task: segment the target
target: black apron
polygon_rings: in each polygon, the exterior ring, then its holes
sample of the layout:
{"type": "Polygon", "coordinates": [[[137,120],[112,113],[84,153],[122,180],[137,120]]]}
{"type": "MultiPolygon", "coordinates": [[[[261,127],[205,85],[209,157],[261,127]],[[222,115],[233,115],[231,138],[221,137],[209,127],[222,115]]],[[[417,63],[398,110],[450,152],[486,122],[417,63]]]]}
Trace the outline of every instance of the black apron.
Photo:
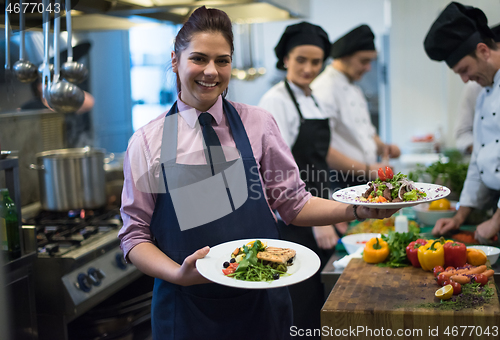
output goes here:
{"type": "MultiPolygon", "coordinates": [[[[329,171],[326,159],[330,142],[330,131],[328,119],[304,119],[298,103],[286,79],[284,79],[285,86],[291,98],[295,105],[300,118],[300,126],[298,135],[292,149],[292,153],[300,171],[301,178],[305,183],[307,190],[315,196],[329,199],[330,184],[328,179],[329,171]]],[[[315,251],[321,259],[321,268],[312,277],[300,283],[289,287],[294,311],[294,326],[304,329],[320,329],[320,312],[325,300],[323,284],[321,282],[321,271],[334,252],[334,248],[329,250],[325,250],[318,247],[311,228],[287,225],[281,222],[279,228],[283,239],[301,244],[315,251]]],[[[313,97],[317,107],[318,105],[313,97]]]]}
{"type": "MultiPolygon", "coordinates": [[[[181,264],[187,256],[207,245],[212,246],[233,240],[249,238],[279,238],[275,220],[264,196],[255,159],[246,132],[239,115],[232,105],[224,99],[223,106],[236,146],[242,156],[239,160],[243,164],[247,187],[252,186],[252,193],[260,192],[259,198],[249,197],[241,204],[231,205],[238,207],[231,213],[202,225],[182,230],[175,211],[176,197],[172,191],[180,189],[178,183],[187,183],[199,180],[201,172],[214,177],[221,175],[221,171],[227,171],[236,161],[213,165],[219,170],[212,176],[210,165],[191,165],[177,164],[175,158],[177,147],[177,103],[173,105],[166,117],[175,118],[164,125],[164,131],[162,143],[162,159],[172,159],[162,164],[162,174],[166,192],[158,195],[150,227],[159,248],[174,261],[181,264]],[[163,148],[169,151],[170,158],[163,158],[163,148]]],[[[152,321],[153,339],[158,340],[184,339],[188,340],[201,339],[255,339],[257,333],[261,339],[289,339],[292,320],[291,300],[287,288],[279,288],[264,290],[253,290],[232,288],[212,283],[183,287],[155,278],[152,307],[152,321]]],[[[197,206],[192,206],[192,212],[196,211],[197,206]]]]}

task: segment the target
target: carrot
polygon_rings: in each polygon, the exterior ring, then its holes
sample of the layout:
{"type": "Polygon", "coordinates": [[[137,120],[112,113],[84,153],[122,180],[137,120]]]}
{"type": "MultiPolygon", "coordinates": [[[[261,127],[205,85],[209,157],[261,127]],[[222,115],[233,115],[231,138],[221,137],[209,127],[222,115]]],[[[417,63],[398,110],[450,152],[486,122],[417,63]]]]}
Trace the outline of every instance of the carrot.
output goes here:
{"type": "Polygon", "coordinates": [[[379,203],[387,202],[387,198],[386,200],[385,197],[381,196],[378,196],[377,201],[379,203]]]}
{"type": "Polygon", "coordinates": [[[446,271],[442,272],[445,275],[449,278],[455,275],[463,274],[468,275],[483,273],[487,268],[486,265],[481,265],[481,266],[466,268],[463,269],[446,271]]]}
{"type": "Polygon", "coordinates": [[[490,277],[494,274],[494,270],[492,269],[488,270],[487,270],[482,273],[484,275],[489,278],[490,277]]]}
{"type": "Polygon", "coordinates": [[[491,270],[482,271],[484,272],[473,274],[475,275],[460,274],[451,276],[451,280],[457,282],[461,284],[466,284],[471,282],[471,276],[475,278],[476,275],[478,274],[482,274],[489,278],[490,277],[494,274],[494,270],[490,269],[491,270]]]}
{"type": "Polygon", "coordinates": [[[451,280],[455,282],[457,282],[461,284],[465,284],[470,283],[471,279],[470,277],[464,274],[461,274],[457,275],[451,276],[451,280]]]}
{"type": "Polygon", "coordinates": [[[240,248],[239,247],[235,249],[232,254],[236,256],[237,255],[239,254],[240,248]]]}

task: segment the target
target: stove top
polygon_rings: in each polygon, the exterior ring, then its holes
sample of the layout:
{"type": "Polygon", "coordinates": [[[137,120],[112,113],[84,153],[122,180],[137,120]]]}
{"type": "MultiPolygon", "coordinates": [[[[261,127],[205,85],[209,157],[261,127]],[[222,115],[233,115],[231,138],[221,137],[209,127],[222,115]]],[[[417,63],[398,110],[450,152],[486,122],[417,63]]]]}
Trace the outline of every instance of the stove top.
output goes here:
{"type": "Polygon", "coordinates": [[[35,217],[24,222],[27,224],[35,225],[38,253],[39,257],[63,256],[81,247],[87,246],[99,241],[102,238],[107,238],[110,234],[116,238],[117,233],[123,224],[118,209],[110,210],[72,210],[64,213],[56,212],[43,211],[35,217]]]}

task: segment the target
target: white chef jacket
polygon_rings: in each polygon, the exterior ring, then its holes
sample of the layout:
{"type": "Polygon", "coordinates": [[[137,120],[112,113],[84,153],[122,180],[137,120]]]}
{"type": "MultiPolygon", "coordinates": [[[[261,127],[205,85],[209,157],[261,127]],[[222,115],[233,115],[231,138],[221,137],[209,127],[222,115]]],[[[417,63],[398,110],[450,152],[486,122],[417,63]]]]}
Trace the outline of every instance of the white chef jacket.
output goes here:
{"type": "MultiPolygon", "coordinates": [[[[291,97],[287,91],[283,80],[275,85],[268,91],[264,95],[261,99],[258,105],[271,113],[274,117],[278,125],[280,131],[286,143],[291,149],[295,143],[300,129],[300,117],[298,112],[291,97]]],[[[294,94],[304,119],[325,119],[329,117],[322,108],[322,105],[317,99],[318,107],[311,96],[306,96],[303,90],[288,80],[291,89],[294,94]]]]}
{"type": "MultiPolygon", "coordinates": [[[[495,74],[493,84],[482,89],[476,102],[473,130],[474,139],[473,150],[467,175],[461,195],[459,203],[463,206],[477,208],[483,208],[490,198],[493,190],[500,191],[500,69],[495,74]]],[[[496,203],[500,209],[500,201],[496,203]]]]}
{"type": "Polygon", "coordinates": [[[363,93],[360,87],[351,83],[346,76],[341,72],[328,65],[322,73],[312,82],[311,87],[314,93],[315,98],[323,104],[325,109],[331,114],[330,124],[331,132],[331,146],[351,158],[363,163],[375,163],[377,160],[377,146],[374,138],[376,130],[371,121],[367,102],[363,93]]]}
{"type": "Polygon", "coordinates": [[[457,123],[455,127],[455,136],[457,149],[464,153],[469,146],[473,144],[473,126],[476,101],[479,94],[483,87],[474,81],[468,81],[465,85],[462,91],[457,111],[458,117],[457,123]]]}

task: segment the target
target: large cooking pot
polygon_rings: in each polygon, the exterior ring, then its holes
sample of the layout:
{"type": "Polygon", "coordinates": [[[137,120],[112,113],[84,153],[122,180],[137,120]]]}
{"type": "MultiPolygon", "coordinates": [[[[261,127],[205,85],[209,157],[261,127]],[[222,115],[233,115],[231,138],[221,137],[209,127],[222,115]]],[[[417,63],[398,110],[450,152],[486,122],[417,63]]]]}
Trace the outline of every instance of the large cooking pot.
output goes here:
{"type": "Polygon", "coordinates": [[[104,206],[106,202],[104,161],[105,151],[100,149],[86,147],[81,148],[50,150],[36,154],[36,165],[31,166],[39,171],[40,199],[43,209],[51,211],[66,211],[74,209],[95,209],[104,206]]]}

